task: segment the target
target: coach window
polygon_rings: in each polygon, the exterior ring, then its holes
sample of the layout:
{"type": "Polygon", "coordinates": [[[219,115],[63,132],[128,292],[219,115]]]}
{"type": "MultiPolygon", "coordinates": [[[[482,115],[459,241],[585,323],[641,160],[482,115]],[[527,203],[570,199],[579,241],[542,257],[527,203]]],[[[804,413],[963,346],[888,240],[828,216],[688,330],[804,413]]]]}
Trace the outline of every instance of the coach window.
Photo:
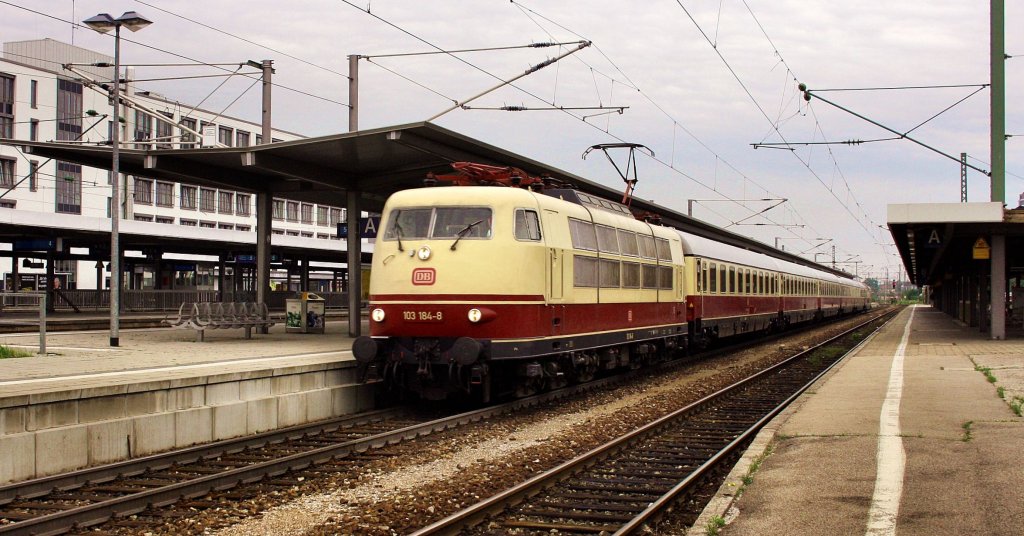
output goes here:
{"type": "Polygon", "coordinates": [[[640,254],[643,258],[655,259],[657,254],[656,250],[655,241],[652,236],[644,235],[638,235],[640,254]]]}
{"type": "Polygon", "coordinates": [[[671,261],[671,252],[669,240],[661,238],[656,239],[657,258],[662,261],[671,261]]]}
{"type": "Polygon", "coordinates": [[[709,271],[709,283],[707,287],[710,293],[717,293],[718,289],[718,274],[717,265],[714,263],[710,263],[709,271]]]}
{"type": "Polygon", "coordinates": [[[752,283],[752,275],[750,269],[745,269],[744,273],[745,285],[745,293],[749,294],[753,292],[752,283]]]}
{"type": "Polygon", "coordinates": [[[617,240],[616,229],[605,225],[595,225],[598,247],[599,252],[618,254],[619,252],[619,248],[617,240]]]}
{"type": "Polygon", "coordinates": [[[622,276],[622,288],[641,288],[641,271],[640,264],[633,262],[624,262],[621,264],[622,276]]]}
{"type": "Polygon", "coordinates": [[[574,286],[579,287],[597,287],[599,282],[598,277],[598,259],[579,255],[574,255],[574,286]]]}
{"type": "Polygon", "coordinates": [[[704,283],[704,274],[701,261],[698,259],[696,262],[696,279],[697,289],[698,293],[702,292],[706,286],[704,283]]]}
{"type": "Polygon", "coordinates": [[[594,228],[592,224],[580,220],[569,218],[570,227],[570,231],[573,247],[579,249],[593,251],[597,251],[597,240],[594,228]]]}
{"type": "Polygon", "coordinates": [[[636,233],[626,231],[619,229],[621,230],[617,230],[619,249],[623,255],[635,257],[639,256],[639,251],[636,233]]]}
{"type": "Polygon", "coordinates": [[[515,239],[520,240],[540,241],[541,237],[539,218],[537,212],[525,209],[516,209],[515,214],[515,239]]]}
{"type": "Polygon", "coordinates": [[[619,261],[607,259],[599,259],[599,276],[600,286],[604,288],[620,288],[620,266],[619,261]]]}
{"type": "Polygon", "coordinates": [[[729,281],[727,291],[729,293],[737,293],[738,288],[737,286],[736,271],[735,267],[730,266],[728,269],[728,279],[729,281]]]}

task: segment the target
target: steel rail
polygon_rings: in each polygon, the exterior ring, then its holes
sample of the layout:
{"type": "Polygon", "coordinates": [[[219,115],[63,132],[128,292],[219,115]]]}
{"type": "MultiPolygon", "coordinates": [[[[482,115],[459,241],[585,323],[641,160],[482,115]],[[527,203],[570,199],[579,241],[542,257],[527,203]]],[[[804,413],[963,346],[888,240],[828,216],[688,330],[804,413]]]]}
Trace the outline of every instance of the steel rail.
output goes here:
{"type": "MultiPolygon", "coordinates": [[[[599,463],[636,442],[658,434],[665,427],[694,413],[728,395],[791,364],[818,349],[836,341],[871,323],[896,315],[892,312],[868,320],[825,341],[798,353],[783,361],[735,383],[594,449],[535,476],[513,487],[414,532],[410,536],[454,535],[474,526],[491,517],[599,463]]],[[[731,452],[744,443],[745,439],[737,438],[713,457],[714,463],[710,461],[703,464],[690,475],[646,508],[633,520],[624,525],[616,534],[629,534],[641,527],[687,490],[715,465],[727,457],[726,449],[731,452]]],[[[845,357],[849,351],[800,388],[800,392],[789,397],[744,433],[744,437],[748,438],[819,378],[845,357]]]]}

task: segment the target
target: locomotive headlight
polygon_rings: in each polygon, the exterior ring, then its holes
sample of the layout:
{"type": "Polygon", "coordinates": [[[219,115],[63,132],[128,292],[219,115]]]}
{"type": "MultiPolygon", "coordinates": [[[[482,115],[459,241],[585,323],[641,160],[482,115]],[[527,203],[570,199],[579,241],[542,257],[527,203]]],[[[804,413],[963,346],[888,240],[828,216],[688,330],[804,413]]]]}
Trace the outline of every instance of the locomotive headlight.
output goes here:
{"type": "Polygon", "coordinates": [[[374,308],[371,313],[371,318],[376,322],[383,322],[385,318],[385,313],[383,309],[379,308],[374,308]]]}
{"type": "Polygon", "coordinates": [[[472,323],[477,323],[481,321],[483,317],[483,314],[481,310],[476,308],[473,308],[468,311],[468,320],[472,323]]]}
{"type": "Polygon", "coordinates": [[[428,246],[424,245],[417,249],[417,256],[420,260],[424,261],[428,260],[431,256],[431,251],[428,246]]]}

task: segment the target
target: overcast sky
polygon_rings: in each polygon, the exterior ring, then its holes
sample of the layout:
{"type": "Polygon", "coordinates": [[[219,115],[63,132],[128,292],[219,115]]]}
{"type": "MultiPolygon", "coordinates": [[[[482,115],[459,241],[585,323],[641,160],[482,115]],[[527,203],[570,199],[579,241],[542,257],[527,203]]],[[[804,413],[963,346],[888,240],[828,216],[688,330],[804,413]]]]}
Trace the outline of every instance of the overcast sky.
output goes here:
{"type": "MultiPolygon", "coordinates": [[[[835,244],[837,260],[856,259],[860,274],[892,275],[900,263],[885,225],[887,203],[960,201],[960,164],[903,139],[850,145],[797,145],[809,142],[886,139],[894,135],[818,99],[805,103],[797,90],[797,80],[813,90],[961,85],[957,88],[822,92],[821,96],[884,125],[958,158],[965,151],[975,166],[989,170],[989,93],[987,87],[938,117],[926,121],[989,82],[989,3],[982,0],[921,0],[842,2],[818,0],[659,0],[655,1],[425,0],[186,1],[182,0],[0,0],[0,39],[7,41],[50,38],[112,54],[113,39],[69,25],[101,12],[138,11],[155,23],[137,34],[124,33],[123,63],[235,63],[274,59],[274,126],[309,136],[347,131],[347,56],[462,49],[590,40],[594,45],[469,104],[473,107],[628,107],[622,114],[596,110],[514,112],[458,109],[436,119],[439,125],[612,187],[623,183],[600,153],[580,158],[590,145],[622,141],[644,144],[656,155],[640,157],[636,195],[684,213],[692,199],[694,216],[740,233],[826,262],[835,244]],[[751,145],[791,143],[794,150],[751,145]],[[765,198],[789,200],[759,215],[777,202],[765,198]]],[[[458,54],[385,58],[360,61],[360,125],[362,129],[422,121],[572,46],[458,54]]],[[[220,78],[139,83],[168,97],[219,111],[237,99],[226,114],[259,122],[260,92],[251,79],[233,78],[216,91],[220,78]]],[[[1019,135],[1007,140],[1007,203],[1014,208],[1024,187],[1023,39],[1019,31],[1006,31],[1007,133],[1019,135]]],[[[135,75],[140,79],[217,73],[212,67],[139,67],[135,75]]],[[[968,175],[969,201],[989,201],[989,178],[973,170],[968,175]]],[[[1023,27],[1024,2],[1007,1],[1005,28],[1023,27]]]]}

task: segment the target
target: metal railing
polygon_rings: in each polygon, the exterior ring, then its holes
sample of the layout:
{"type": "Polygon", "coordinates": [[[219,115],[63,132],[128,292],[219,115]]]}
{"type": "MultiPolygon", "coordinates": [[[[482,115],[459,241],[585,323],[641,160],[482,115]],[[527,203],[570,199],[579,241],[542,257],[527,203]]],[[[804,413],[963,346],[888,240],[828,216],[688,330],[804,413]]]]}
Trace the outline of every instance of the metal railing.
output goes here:
{"type": "MultiPolygon", "coordinates": [[[[253,302],[257,299],[255,291],[177,290],[124,290],[121,295],[121,309],[126,312],[162,312],[177,311],[183,302],[253,302]]],[[[75,309],[67,302],[73,303],[80,311],[110,310],[109,290],[65,290],[61,289],[62,297],[54,300],[55,310],[63,312],[75,309]]],[[[3,292],[0,308],[12,308],[25,309],[35,306],[37,302],[36,294],[41,294],[45,296],[46,292],[3,292]]],[[[267,305],[270,310],[284,311],[287,299],[296,298],[296,291],[272,291],[267,294],[267,305]]],[[[327,309],[347,309],[347,292],[316,292],[317,295],[325,299],[327,309]]]]}

